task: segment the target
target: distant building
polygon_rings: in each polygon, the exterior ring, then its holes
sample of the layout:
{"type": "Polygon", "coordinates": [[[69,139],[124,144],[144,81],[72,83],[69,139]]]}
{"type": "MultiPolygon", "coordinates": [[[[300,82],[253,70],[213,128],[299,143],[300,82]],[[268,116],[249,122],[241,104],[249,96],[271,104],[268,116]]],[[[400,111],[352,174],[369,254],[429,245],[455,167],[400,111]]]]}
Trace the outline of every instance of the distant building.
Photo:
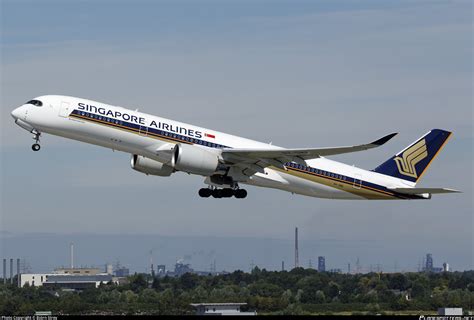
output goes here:
{"type": "Polygon", "coordinates": [[[444,264],[443,262],[443,272],[449,272],[449,264],[445,262],[444,264]]]}
{"type": "Polygon", "coordinates": [[[174,276],[180,276],[186,273],[193,273],[194,271],[195,270],[190,267],[190,264],[185,264],[179,261],[175,264],[174,276]]]}
{"type": "Polygon", "coordinates": [[[105,273],[112,275],[113,273],[113,268],[112,264],[106,264],[105,267],[105,273]]]}
{"type": "Polygon", "coordinates": [[[215,275],[229,274],[225,271],[213,271],[215,270],[207,271],[198,271],[193,269],[190,264],[186,264],[181,261],[183,260],[178,260],[175,265],[175,267],[173,271],[166,270],[166,265],[157,265],[157,269],[156,276],[159,277],[163,277],[167,276],[172,277],[180,277],[185,274],[188,273],[205,276],[212,275],[217,276],[215,275]]]}
{"type": "MultiPolygon", "coordinates": [[[[40,286],[49,287],[58,287],[62,289],[69,289],[80,290],[93,287],[97,287],[101,284],[105,284],[112,282],[119,284],[119,278],[115,277],[111,274],[106,272],[106,273],[97,268],[56,268],[53,273],[31,274],[21,274],[19,283],[21,287],[26,285],[38,287],[40,286]]],[[[111,271],[109,267],[106,271],[111,271]]]]}
{"type": "Polygon", "coordinates": [[[462,316],[463,314],[463,309],[461,308],[439,308],[438,311],[438,315],[443,316],[462,316]]]}
{"type": "Polygon", "coordinates": [[[443,266],[441,267],[434,267],[433,259],[432,254],[428,253],[427,255],[426,253],[426,259],[423,266],[422,271],[427,272],[438,273],[445,272],[449,271],[449,266],[447,263],[443,263],[443,266]]]}
{"type": "Polygon", "coordinates": [[[429,272],[433,271],[433,261],[432,254],[428,253],[427,255],[426,253],[425,271],[427,272],[429,272]]]}
{"type": "Polygon", "coordinates": [[[84,275],[93,275],[100,274],[101,270],[98,268],[58,268],[54,270],[55,275],[56,274],[65,274],[84,275]]]}
{"type": "Polygon", "coordinates": [[[43,285],[43,284],[51,274],[20,274],[20,286],[22,287],[28,284],[30,286],[34,286],[38,287],[43,285]]]}
{"type": "Polygon", "coordinates": [[[120,267],[119,269],[114,270],[114,275],[117,277],[128,277],[130,273],[128,268],[124,267],[120,267]]]}
{"type": "Polygon", "coordinates": [[[157,275],[160,276],[165,275],[166,271],[166,266],[164,265],[157,265],[157,275]]]}
{"type": "Polygon", "coordinates": [[[42,286],[47,287],[58,287],[64,289],[71,289],[80,290],[88,288],[97,288],[101,284],[112,282],[118,283],[118,278],[114,278],[112,275],[106,274],[80,275],[51,273],[49,274],[20,274],[20,287],[27,285],[38,287],[42,286]]]}
{"type": "Polygon", "coordinates": [[[342,273],[342,269],[338,268],[332,268],[334,269],[330,269],[329,272],[332,273],[342,273]]]}
{"type": "Polygon", "coordinates": [[[325,261],[325,257],[323,256],[319,256],[318,259],[318,271],[321,272],[325,272],[326,270],[325,261]]]}
{"type": "Polygon", "coordinates": [[[257,311],[249,312],[244,312],[240,311],[241,306],[247,305],[247,303],[197,303],[190,305],[196,308],[196,315],[257,315],[257,311]]]}

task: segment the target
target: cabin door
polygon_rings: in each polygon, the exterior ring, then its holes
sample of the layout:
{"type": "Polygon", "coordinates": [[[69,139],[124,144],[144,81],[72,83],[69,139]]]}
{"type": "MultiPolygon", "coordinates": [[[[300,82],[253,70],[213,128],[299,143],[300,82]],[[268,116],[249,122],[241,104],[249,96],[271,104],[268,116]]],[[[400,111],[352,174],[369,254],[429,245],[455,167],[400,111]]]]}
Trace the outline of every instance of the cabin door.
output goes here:
{"type": "Polygon", "coordinates": [[[356,189],[360,189],[362,184],[362,176],[359,174],[355,174],[354,176],[354,180],[353,187],[356,189]]]}
{"type": "Polygon", "coordinates": [[[60,107],[59,112],[59,116],[62,117],[67,118],[71,112],[71,107],[69,102],[62,101],[60,107]]]}

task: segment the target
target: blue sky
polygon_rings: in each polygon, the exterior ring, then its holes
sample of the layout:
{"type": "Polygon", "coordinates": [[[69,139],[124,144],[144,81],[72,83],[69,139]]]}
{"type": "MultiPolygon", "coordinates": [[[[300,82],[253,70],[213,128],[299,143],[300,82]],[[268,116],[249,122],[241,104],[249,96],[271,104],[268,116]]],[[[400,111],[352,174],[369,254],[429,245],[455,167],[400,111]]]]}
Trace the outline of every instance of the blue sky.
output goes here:
{"type": "MultiPolygon", "coordinates": [[[[18,235],[31,232],[73,234],[147,234],[176,237],[183,236],[282,239],[291,240],[294,226],[299,226],[302,241],[322,241],[328,245],[319,249],[340,267],[367,251],[367,241],[388,248],[364,259],[368,262],[392,265],[396,259],[401,267],[413,268],[423,254],[430,252],[459,269],[473,269],[472,147],[473,143],[472,80],[472,3],[468,1],[210,1],[1,1],[1,168],[1,231],[18,235]],[[361,202],[321,200],[249,187],[250,197],[244,201],[216,201],[199,199],[196,192],[202,185],[203,178],[178,174],[170,178],[146,177],[130,169],[128,155],[51,136],[43,136],[41,153],[30,152],[31,137],[11,122],[10,111],[28,99],[43,94],[67,94],[141,110],[145,112],[287,147],[314,147],[363,143],[391,132],[401,132],[391,143],[376,150],[333,158],[369,169],[373,168],[429,130],[436,127],[453,130],[454,136],[423,178],[420,186],[451,187],[463,190],[464,194],[439,196],[425,202],[361,202]],[[347,250],[332,250],[329,240],[346,243],[347,250]]],[[[301,258],[305,260],[320,253],[309,251],[301,258]]],[[[274,260],[263,259],[260,264],[274,266],[274,260]]],[[[291,260],[291,251],[284,254],[291,260]]],[[[13,249],[1,247],[7,253],[13,249]]]]}

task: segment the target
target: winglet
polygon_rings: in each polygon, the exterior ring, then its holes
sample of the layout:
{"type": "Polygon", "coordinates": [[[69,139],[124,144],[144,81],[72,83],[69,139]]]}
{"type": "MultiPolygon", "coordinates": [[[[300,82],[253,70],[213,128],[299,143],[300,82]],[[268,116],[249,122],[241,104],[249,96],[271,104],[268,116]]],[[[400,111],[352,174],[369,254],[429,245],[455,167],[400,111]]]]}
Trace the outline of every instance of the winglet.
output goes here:
{"type": "Polygon", "coordinates": [[[370,143],[371,144],[375,145],[380,146],[384,144],[394,137],[394,136],[398,134],[399,133],[392,133],[390,134],[385,136],[375,141],[370,143]]]}

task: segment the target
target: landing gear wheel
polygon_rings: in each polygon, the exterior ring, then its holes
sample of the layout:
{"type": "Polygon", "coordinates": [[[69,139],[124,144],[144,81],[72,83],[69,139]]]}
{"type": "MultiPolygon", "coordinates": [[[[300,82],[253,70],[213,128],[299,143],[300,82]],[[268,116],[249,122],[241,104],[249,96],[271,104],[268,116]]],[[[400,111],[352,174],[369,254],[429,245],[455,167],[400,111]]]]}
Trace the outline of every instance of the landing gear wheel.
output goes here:
{"type": "Polygon", "coordinates": [[[222,197],[227,198],[229,198],[233,196],[234,194],[234,190],[229,188],[224,188],[226,189],[222,189],[221,192],[222,197]]]}
{"type": "Polygon", "coordinates": [[[247,197],[247,191],[244,189],[238,189],[234,191],[234,196],[239,199],[242,199],[247,197]]]}
{"type": "Polygon", "coordinates": [[[33,139],[35,140],[35,144],[32,145],[32,150],[35,151],[39,151],[41,147],[40,146],[39,144],[40,138],[41,133],[34,129],[30,132],[33,133],[33,139]]]}
{"type": "Polygon", "coordinates": [[[199,190],[199,195],[200,197],[207,198],[211,196],[212,192],[212,190],[207,188],[203,188],[199,190]]]}
{"type": "Polygon", "coordinates": [[[214,189],[213,191],[212,189],[212,196],[215,198],[222,198],[222,190],[218,189],[214,189]]]}

